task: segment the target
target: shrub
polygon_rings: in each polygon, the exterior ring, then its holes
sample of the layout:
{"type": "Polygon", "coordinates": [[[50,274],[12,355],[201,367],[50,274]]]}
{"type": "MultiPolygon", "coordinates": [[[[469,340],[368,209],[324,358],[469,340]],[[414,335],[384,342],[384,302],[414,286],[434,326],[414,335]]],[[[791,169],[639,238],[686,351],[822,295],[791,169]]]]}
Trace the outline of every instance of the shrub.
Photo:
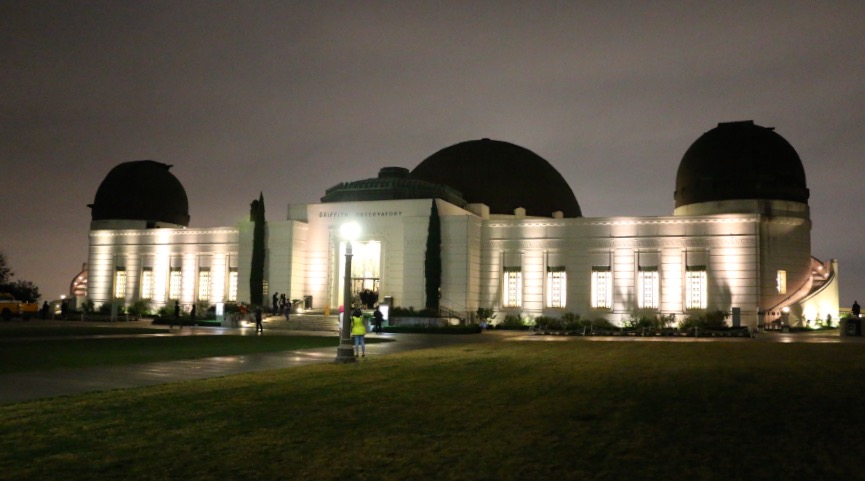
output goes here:
{"type": "Polygon", "coordinates": [[[476,312],[476,317],[479,322],[489,321],[497,316],[493,312],[493,308],[485,308],[479,307],[476,312]]]}
{"type": "Polygon", "coordinates": [[[150,302],[143,300],[137,300],[131,305],[126,308],[126,312],[130,315],[138,317],[138,316],[142,316],[150,313],[151,309],[150,302]]]}
{"type": "MultiPolygon", "coordinates": [[[[113,303],[111,302],[105,302],[100,306],[98,310],[98,314],[105,315],[111,315],[112,311],[112,307],[113,303]]],[[[126,306],[122,305],[117,305],[117,315],[121,315],[125,314],[126,306]]]]}
{"type": "Polygon", "coordinates": [[[680,329],[692,329],[695,327],[703,329],[723,329],[727,328],[725,320],[727,316],[723,311],[716,310],[714,311],[710,311],[696,315],[692,315],[682,321],[679,325],[680,329]]]}
{"type": "Polygon", "coordinates": [[[406,333],[449,334],[470,334],[479,333],[482,331],[480,326],[476,324],[461,326],[430,326],[418,325],[396,326],[391,326],[383,327],[383,332],[394,333],[406,333]]]}
{"type": "Polygon", "coordinates": [[[436,309],[426,308],[416,311],[413,306],[408,308],[398,307],[393,307],[390,312],[390,316],[395,317],[426,317],[435,318],[440,317],[436,309]]]}
{"type": "Polygon", "coordinates": [[[619,327],[613,324],[605,318],[598,318],[589,322],[589,326],[596,329],[605,330],[617,330],[619,327]]]}
{"type": "Polygon", "coordinates": [[[82,311],[86,314],[91,314],[95,312],[94,302],[90,299],[86,299],[82,305],[82,311]]]}
{"type": "Polygon", "coordinates": [[[586,323],[582,320],[580,318],[579,314],[571,313],[566,313],[561,316],[562,329],[569,331],[574,331],[581,330],[585,327],[586,323]]]}
{"type": "Polygon", "coordinates": [[[519,315],[511,314],[507,314],[499,327],[505,329],[522,329],[526,325],[523,320],[519,315]]]}

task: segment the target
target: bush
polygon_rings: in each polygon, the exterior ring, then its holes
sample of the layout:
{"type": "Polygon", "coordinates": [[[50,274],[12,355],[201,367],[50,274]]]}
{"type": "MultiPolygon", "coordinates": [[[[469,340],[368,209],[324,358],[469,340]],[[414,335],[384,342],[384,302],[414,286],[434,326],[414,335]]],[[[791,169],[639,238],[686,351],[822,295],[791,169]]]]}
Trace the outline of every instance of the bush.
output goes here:
{"type": "Polygon", "coordinates": [[[679,328],[684,330],[696,328],[705,329],[725,329],[728,327],[725,320],[727,316],[723,311],[716,310],[699,314],[695,316],[693,315],[680,322],[679,328]]]}
{"type": "Polygon", "coordinates": [[[138,317],[148,314],[151,312],[150,302],[143,300],[138,300],[131,305],[126,308],[126,312],[130,315],[138,317]]]}
{"type": "MultiPolygon", "coordinates": [[[[105,315],[111,315],[112,311],[112,302],[106,302],[101,305],[98,310],[98,314],[105,315]]],[[[117,310],[117,315],[121,315],[125,314],[126,310],[126,306],[122,305],[118,305],[117,310]]]]}
{"type": "Polygon", "coordinates": [[[91,314],[95,312],[94,302],[90,299],[87,299],[83,302],[82,307],[82,311],[86,314],[91,314]]]}
{"type": "Polygon", "coordinates": [[[410,333],[433,334],[471,334],[480,333],[482,330],[480,326],[476,324],[462,326],[443,326],[439,327],[435,326],[411,325],[403,326],[391,326],[383,327],[383,331],[389,333],[410,333]]]}
{"type": "Polygon", "coordinates": [[[488,321],[495,318],[497,316],[493,312],[493,308],[485,308],[479,307],[476,312],[476,317],[479,322],[483,322],[488,321]]]}
{"type": "Polygon", "coordinates": [[[438,311],[435,309],[425,308],[419,311],[416,311],[413,306],[408,308],[398,307],[393,307],[390,311],[390,317],[423,317],[436,318],[440,317],[438,311]]]}
{"type": "Polygon", "coordinates": [[[526,327],[526,324],[523,320],[519,315],[511,314],[507,314],[501,324],[497,327],[504,329],[522,329],[526,327]]]}

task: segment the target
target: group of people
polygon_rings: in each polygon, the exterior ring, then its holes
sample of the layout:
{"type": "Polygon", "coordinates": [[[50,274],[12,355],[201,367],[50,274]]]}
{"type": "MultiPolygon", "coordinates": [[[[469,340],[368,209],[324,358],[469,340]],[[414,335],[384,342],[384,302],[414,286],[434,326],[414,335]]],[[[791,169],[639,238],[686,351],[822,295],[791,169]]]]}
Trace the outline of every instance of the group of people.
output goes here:
{"type": "Polygon", "coordinates": [[[288,321],[291,311],[293,302],[287,298],[285,293],[281,294],[275,292],[272,297],[272,313],[276,315],[284,315],[288,321]]]}

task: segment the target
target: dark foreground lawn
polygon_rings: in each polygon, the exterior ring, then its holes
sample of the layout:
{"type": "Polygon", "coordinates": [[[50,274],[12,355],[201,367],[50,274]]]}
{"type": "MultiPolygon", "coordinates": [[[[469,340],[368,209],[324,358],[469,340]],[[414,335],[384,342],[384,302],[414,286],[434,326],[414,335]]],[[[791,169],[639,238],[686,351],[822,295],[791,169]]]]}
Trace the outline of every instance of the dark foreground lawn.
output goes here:
{"type": "Polygon", "coordinates": [[[151,329],[145,330],[146,334],[111,330],[102,334],[126,335],[137,334],[131,337],[74,339],[65,334],[50,335],[50,330],[43,330],[40,337],[29,336],[25,339],[18,339],[12,336],[6,338],[0,337],[0,374],[70,368],[131,364],[148,362],[271,352],[331,346],[335,348],[338,343],[336,336],[332,336],[238,335],[153,336],[161,331],[151,329]]]}
{"type": "Polygon", "coordinates": [[[581,341],[476,345],[376,357],[351,365],[320,365],[224,378],[78,396],[0,407],[0,479],[127,480],[353,480],[357,479],[532,480],[842,480],[865,479],[862,454],[865,447],[865,352],[862,345],[735,342],[663,343],[581,341]]]}

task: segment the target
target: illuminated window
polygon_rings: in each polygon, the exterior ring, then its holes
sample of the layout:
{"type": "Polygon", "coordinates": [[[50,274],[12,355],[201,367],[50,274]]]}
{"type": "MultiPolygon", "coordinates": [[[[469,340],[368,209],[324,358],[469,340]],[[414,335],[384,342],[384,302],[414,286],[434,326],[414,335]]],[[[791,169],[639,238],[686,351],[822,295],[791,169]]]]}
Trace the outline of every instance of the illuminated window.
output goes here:
{"type": "Polygon", "coordinates": [[[199,278],[198,299],[202,301],[208,301],[210,298],[211,274],[209,269],[201,269],[199,272],[199,278]]]}
{"type": "Polygon", "coordinates": [[[171,268],[169,276],[169,300],[179,300],[181,293],[181,284],[182,276],[180,268],[171,268]]]}
{"type": "Polygon", "coordinates": [[[504,272],[503,307],[520,307],[521,305],[522,279],[520,267],[505,267],[504,272]]]}
{"type": "Polygon", "coordinates": [[[599,309],[610,309],[612,306],[612,273],[609,266],[593,266],[592,270],[591,289],[592,296],[591,301],[592,308],[599,309]]]}
{"type": "Polygon", "coordinates": [[[659,279],[657,267],[641,267],[639,271],[638,282],[638,299],[640,308],[651,309],[657,309],[659,306],[659,279]]]}
{"type": "Polygon", "coordinates": [[[124,268],[117,268],[115,275],[115,280],[114,297],[120,299],[125,298],[126,296],[127,279],[126,272],[124,268]]]}
{"type": "Polygon", "coordinates": [[[229,276],[228,278],[229,282],[228,291],[228,302],[236,302],[238,294],[238,272],[236,268],[231,268],[229,272],[229,276]]]}
{"type": "Polygon", "coordinates": [[[777,270],[776,282],[777,292],[780,294],[786,294],[787,287],[786,284],[786,270],[777,270]]]}
{"type": "Polygon", "coordinates": [[[153,272],[151,268],[146,268],[142,271],[141,284],[141,299],[152,299],[153,296],[154,284],[153,272]]]}
{"type": "Polygon", "coordinates": [[[269,296],[269,283],[266,279],[262,281],[262,293],[264,298],[270,297],[269,296]]]}
{"type": "Polygon", "coordinates": [[[705,309],[707,306],[707,276],[705,266],[688,266],[686,274],[686,283],[685,287],[686,291],[686,309],[705,309]]]}
{"type": "Polygon", "coordinates": [[[564,308],[566,305],[566,300],[567,280],[565,266],[547,267],[547,307],[556,308],[564,308]]]}

